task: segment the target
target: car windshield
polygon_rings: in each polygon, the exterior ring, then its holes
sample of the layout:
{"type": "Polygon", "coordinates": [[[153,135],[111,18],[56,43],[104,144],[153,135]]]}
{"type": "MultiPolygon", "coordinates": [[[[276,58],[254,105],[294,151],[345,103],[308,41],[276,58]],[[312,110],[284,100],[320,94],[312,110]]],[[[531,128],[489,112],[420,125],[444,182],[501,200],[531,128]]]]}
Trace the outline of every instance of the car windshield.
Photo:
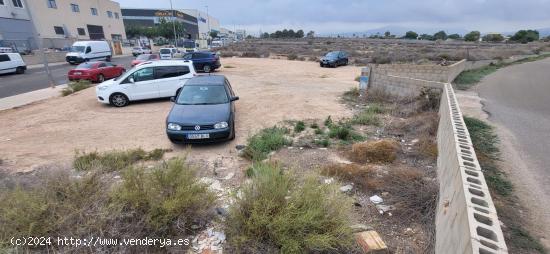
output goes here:
{"type": "Polygon", "coordinates": [[[73,46],[70,48],[70,52],[84,52],[86,48],[85,46],[73,46]]]}
{"type": "Polygon", "coordinates": [[[91,63],[87,62],[89,63],[84,63],[80,64],[75,68],[77,69],[91,69],[93,68],[95,64],[93,63],[91,63]]]}
{"type": "Polygon", "coordinates": [[[141,55],[137,57],[136,60],[148,60],[150,56],[151,55],[141,55]]]}
{"type": "Polygon", "coordinates": [[[327,53],[325,57],[330,59],[334,59],[338,57],[338,52],[330,52],[328,53],[327,53]]]}
{"type": "Polygon", "coordinates": [[[140,50],[142,49],[138,47],[136,47],[132,49],[136,50],[140,50]]]}
{"type": "Polygon", "coordinates": [[[162,54],[171,54],[172,53],[170,49],[161,49],[160,52],[162,54]]]}
{"type": "Polygon", "coordinates": [[[195,43],[192,41],[187,41],[183,43],[184,47],[187,48],[193,48],[195,47],[195,43]]]}
{"type": "Polygon", "coordinates": [[[192,85],[190,86],[184,86],[177,100],[177,104],[186,105],[206,105],[221,104],[228,103],[229,99],[226,91],[224,86],[220,85],[203,85],[205,86],[197,85],[192,85]]]}

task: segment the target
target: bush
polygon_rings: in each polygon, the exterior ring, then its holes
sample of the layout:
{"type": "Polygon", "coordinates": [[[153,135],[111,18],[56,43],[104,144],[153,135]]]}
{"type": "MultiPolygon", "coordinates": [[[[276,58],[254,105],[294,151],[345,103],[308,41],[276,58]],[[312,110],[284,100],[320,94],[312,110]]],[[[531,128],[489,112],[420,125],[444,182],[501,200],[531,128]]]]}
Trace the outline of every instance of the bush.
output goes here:
{"type": "Polygon", "coordinates": [[[376,116],[376,111],[369,108],[361,112],[353,118],[352,122],[355,124],[370,125],[379,126],[381,125],[381,121],[377,115],[376,116]]]}
{"type": "Polygon", "coordinates": [[[400,147],[397,141],[387,139],[383,139],[383,140],[367,142],[353,144],[351,153],[353,159],[359,162],[384,163],[390,163],[394,161],[397,157],[397,153],[400,147]]]}
{"type": "Polygon", "coordinates": [[[330,128],[329,133],[329,137],[332,138],[337,138],[343,140],[347,140],[351,139],[352,133],[351,126],[347,125],[343,125],[339,124],[340,125],[332,125],[330,128]]]}
{"type": "Polygon", "coordinates": [[[313,129],[319,129],[319,125],[317,123],[313,123],[309,126],[313,129]]]}
{"type": "Polygon", "coordinates": [[[160,160],[167,150],[161,149],[157,149],[147,152],[140,148],[136,149],[121,151],[113,151],[101,153],[97,152],[84,153],[78,152],[76,153],[73,165],[76,170],[80,171],[99,170],[108,172],[119,171],[128,167],[139,161],[154,160],[160,160]]]}
{"type": "Polygon", "coordinates": [[[258,133],[248,139],[248,143],[244,151],[243,157],[244,156],[254,161],[258,161],[266,159],[268,154],[272,151],[275,151],[286,145],[290,145],[292,142],[285,137],[285,134],[288,133],[288,129],[276,127],[271,128],[263,129],[258,133]]]}
{"type": "Polygon", "coordinates": [[[326,138],[325,138],[321,140],[316,140],[315,143],[316,145],[324,147],[329,147],[330,145],[330,141],[326,138]]]}
{"type": "Polygon", "coordinates": [[[294,131],[295,133],[299,133],[305,130],[305,123],[303,121],[300,121],[296,122],[296,123],[294,127],[294,131]]]}
{"type": "Polygon", "coordinates": [[[112,193],[117,209],[127,216],[128,223],[143,223],[146,231],[154,232],[158,235],[172,235],[180,231],[191,228],[192,225],[204,226],[206,220],[211,214],[210,210],[215,203],[216,197],[208,188],[195,177],[195,171],[181,159],[175,159],[154,168],[151,172],[147,172],[143,169],[130,167],[122,173],[123,184],[112,193]]]}
{"type": "Polygon", "coordinates": [[[329,116],[325,119],[324,124],[327,128],[328,127],[332,126],[333,122],[331,116],[329,116]]]}
{"type": "Polygon", "coordinates": [[[294,60],[298,59],[298,56],[295,54],[289,54],[287,57],[288,60],[294,60]]]}
{"type": "Polygon", "coordinates": [[[91,82],[86,80],[80,80],[78,81],[69,83],[67,88],[62,89],[61,93],[63,97],[71,94],[88,88],[91,87],[91,82]]]}
{"type": "Polygon", "coordinates": [[[353,244],[352,235],[348,224],[348,220],[351,211],[350,200],[339,192],[335,185],[320,185],[315,177],[307,177],[303,183],[298,183],[293,176],[283,172],[278,166],[270,164],[255,165],[252,181],[244,186],[242,190],[242,195],[236,199],[235,204],[231,207],[229,217],[225,222],[229,245],[237,253],[286,253],[341,252],[353,244]]]}

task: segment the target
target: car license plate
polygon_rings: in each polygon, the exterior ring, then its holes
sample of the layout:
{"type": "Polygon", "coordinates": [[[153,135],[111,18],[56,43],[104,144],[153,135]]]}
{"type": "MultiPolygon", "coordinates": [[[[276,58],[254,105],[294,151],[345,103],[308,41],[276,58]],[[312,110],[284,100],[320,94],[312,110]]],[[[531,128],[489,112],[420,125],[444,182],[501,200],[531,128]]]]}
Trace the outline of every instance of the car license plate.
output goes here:
{"type": "Polygon", "coordinates": [[[187,138],[190,139],[207,139],[209,138],[209,134],[188,134],[187,138]]]}
{"type": "Polygon", "coordinates": [[[75,72],[74,74],[77,75],[81,75],[83,73],[79,72],[75,72]]]}

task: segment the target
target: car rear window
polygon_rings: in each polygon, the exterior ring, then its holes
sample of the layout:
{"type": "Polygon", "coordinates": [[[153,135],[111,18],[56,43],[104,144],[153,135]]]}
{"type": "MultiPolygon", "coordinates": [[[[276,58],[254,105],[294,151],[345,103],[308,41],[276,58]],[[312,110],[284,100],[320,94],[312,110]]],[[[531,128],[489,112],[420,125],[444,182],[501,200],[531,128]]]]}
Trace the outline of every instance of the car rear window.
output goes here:
{"type": "Polygon", "coordinates": [[[221,104],[228,103],[229,99],[225,87],[222,85],[191,85],[189,86],[184,86],[181,91],[176,103],[186,105],[202,105],[221,104]]]}
{"type": "Polygon", "coordinates": [[[94,67],[95,63],[82,63],[78,65],[77,68],[78,69],[92,69],[94,67]]]}

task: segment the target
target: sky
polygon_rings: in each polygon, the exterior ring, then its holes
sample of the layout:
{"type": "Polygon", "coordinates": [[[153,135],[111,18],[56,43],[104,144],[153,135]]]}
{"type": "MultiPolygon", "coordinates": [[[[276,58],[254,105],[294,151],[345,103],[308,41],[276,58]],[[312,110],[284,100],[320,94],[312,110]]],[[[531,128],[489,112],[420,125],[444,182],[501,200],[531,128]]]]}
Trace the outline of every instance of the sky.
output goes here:
{"type": "MultiPolygon", "coordinates": [[[[301,29],[305,31],[313,30],[318,34],[334,34],[350,32],[362,32],[383,27],[402,27],[420,30],[478,30],[485,33],[490,32],[512,32],[520,29],[541,28],[550,28],[550,0],[173,0],[174,8],[187,9],[198,9],[206,12],[206,5],[210,15],[217,18],[223,27],[229,28],[246,29],[248,33],[269,32],[284,28],[301,29]]],[[[121,7],[170,9],[170,0],[114,0],[120,3],[121,7]]]]}

